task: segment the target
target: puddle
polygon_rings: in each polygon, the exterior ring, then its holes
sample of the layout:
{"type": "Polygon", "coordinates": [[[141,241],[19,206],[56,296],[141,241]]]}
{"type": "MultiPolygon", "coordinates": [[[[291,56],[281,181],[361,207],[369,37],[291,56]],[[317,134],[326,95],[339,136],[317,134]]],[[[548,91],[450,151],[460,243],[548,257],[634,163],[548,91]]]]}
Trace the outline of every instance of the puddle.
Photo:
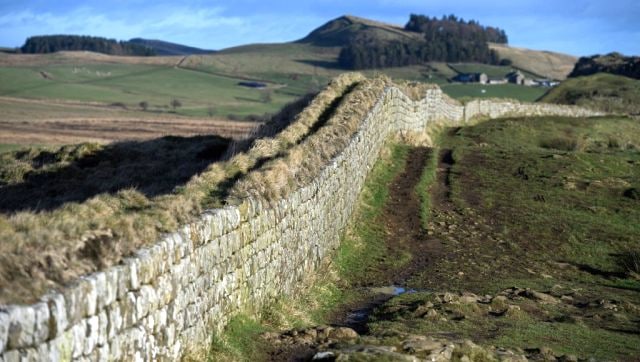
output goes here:
{"type": "Polygon", "coordinates": [[[381,295],[396,296],[401,295],[407,293],[414,293],[417,291],[413,289],[408,290],[402,287],[396,286],[385,286],[387,287],[382,287],[370,288],[368,289],[372,294],[377,295],[381,295]]]}
{"type": "Polygon", "coordinates": [[[351,310],[347,315],[344,321],[345,325],[352,328],[361,334],[366,331],[366,324],[369,320],[369,316],[375,307],[381,305],[393,297],[409,293],[416,293],[416,290],[392,285],[393,286],[365,288],[362,292],[371,296],[370,300],[366,302],[359,308],[351,310]]]}

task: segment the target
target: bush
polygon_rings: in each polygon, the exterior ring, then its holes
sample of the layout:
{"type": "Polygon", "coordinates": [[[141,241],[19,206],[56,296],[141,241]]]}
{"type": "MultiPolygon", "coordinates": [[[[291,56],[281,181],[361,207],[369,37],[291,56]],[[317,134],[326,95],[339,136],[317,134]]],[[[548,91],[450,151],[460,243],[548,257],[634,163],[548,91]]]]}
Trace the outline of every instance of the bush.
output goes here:
{"type": "Polygon", "coordinates": [[[556,137],[540,141],[540,147],[550,149],[565,151],[574,151],[577,147],[577,143],[575,139],[571,139],[566,137],[556,137]]]}

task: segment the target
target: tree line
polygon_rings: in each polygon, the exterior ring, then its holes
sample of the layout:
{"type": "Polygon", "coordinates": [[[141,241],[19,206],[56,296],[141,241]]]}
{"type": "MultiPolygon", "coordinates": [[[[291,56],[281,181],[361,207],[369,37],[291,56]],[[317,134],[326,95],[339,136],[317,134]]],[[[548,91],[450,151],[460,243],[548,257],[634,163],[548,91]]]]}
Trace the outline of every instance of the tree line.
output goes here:
{"type": "Polygon", "coordinates": [[[52,35],[48,36],[37,36],[29,37],[20,49],[22,53],[50,53],[60,51],[89,51],[113,55],[146,56],[151,56],[156,55],[155,50],[145,46],[124,41],[118,41],[114,39],[109,39],[101,37],[70,35],[52,35]]]}
{"type": "Polygon", "coordinates": [[[477,62],[491,64],[498,64],[500,59],[496,52],[490,49],[487,42],[504,43],[509,42],[506,34],[502,29],[491,27],[486,27],[473,20],[467,22],[452,15],[444,16],[440,19],[419,15],[412,14],[409,21],[405,26],[405,30],[422,34],[421,39],[407,40],[383,40],[375,38],[365,39],[359,39],[345,46],[341,50],[338,62],[343,68],[352,69],[366,69],[414,65],[432,61],[457,62],[477,62]]]}

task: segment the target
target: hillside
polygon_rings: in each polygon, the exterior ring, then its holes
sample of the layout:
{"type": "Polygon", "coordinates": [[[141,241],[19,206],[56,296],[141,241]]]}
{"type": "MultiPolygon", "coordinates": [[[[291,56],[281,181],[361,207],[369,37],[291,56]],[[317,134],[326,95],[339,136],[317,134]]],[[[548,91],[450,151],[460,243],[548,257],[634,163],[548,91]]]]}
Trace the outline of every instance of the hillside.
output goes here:
{"type": "Polygon", "coordinates": [[[207,50],[175,43],[160,40],[156,40],[139,38],[133,38],[128,41],[128,43],[140,45],[154,50],[155,54],[162,56],[187,55],[198,54],[208,54],[216,51],[211,50],[207,50]]]}
{"type": "Polygon", "coordinates": [[[597,73],[599,74],[568,79],[553,89],[541,99],[542,102],[562,104],[578,105],[597,109],[608,112],[624,114],[640,114],[640,105],[637,100],[640,99],[640,81],[626,77],[604,73],[597,73]]]}
{"type": "Polygon", "coordinates": [[[295,42],[326,47],[340,47],[355,41],[366,39],[375,39],[387,41],[402,40],[421,40],[420,34],[406,31],[400,26],[367,19],[349,15],[345,15],[330,21],[316,29],[302,39],[295,42]]]}
{"type": "Polygon", "coordinates": [[[502,59],[510,59],[514,67],[533,73],[545,78],[561,80],[566,79],[568,75],[572,70],[578,58],[573,56],[556,52],[542,51],[513,47],[502,44],[489,43],[490,48],[496,51],[502,59]]]}
{"type": "Polygon", "coordinates": [[[606,55],[596,55],[589,57],[583,57],[579,59],[569,77],[575,77],[595,74],[601,72],[619,75],[637,79],[640,79],[640,57],[627,57],[619,53],[611,53],[606,55]]]}

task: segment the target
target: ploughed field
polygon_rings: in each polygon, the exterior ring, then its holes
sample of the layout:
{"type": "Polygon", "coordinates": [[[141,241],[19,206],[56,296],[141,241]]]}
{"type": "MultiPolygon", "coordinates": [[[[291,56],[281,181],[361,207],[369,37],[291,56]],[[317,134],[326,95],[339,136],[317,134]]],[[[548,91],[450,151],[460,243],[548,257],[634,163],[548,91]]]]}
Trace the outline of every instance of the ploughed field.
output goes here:
{"type": "Polygon", "coordinates": [[[325,300],[313,303],[290,301],[269,310],[258,323],[245,319],[235,319],[227,333],[213,344],[214,356],[271,360],[401,360],[427,359],[482,360],[510,359],[559,360],[635,360],[640,354],[640,211],[640,126],[634,119],[614,117],[579,119],[553,117],[493,120],[473,126],[444,130],[436,148],[427,149],[394,144],[383,156],[369,177],[353,222],[330,269],[338,276],[322,280],[310,293],[325,300]]]}

